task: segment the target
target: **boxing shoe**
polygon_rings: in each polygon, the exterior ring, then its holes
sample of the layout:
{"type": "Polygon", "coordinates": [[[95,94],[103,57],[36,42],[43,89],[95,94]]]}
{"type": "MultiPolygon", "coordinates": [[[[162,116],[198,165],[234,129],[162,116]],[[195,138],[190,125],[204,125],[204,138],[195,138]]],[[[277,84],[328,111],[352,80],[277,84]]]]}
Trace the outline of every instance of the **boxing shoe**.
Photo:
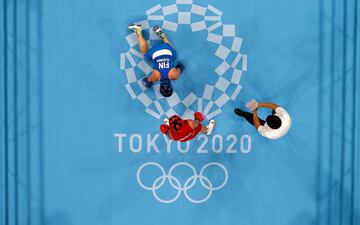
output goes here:
{"type": "Polygon", "coordinates": [[[148,77],[146,77],[142,79],[142,81],[143,85],[147,88],[151,88],[153,84],[153,82],[148,81],[148,77]]]}
{"type": "Polygon", "coordinates": [[[141,26],[142,25],[135,24],[131,24],[127,27],[132,30],[136,33],[137,36],[140,36],[142,31],[141,26]]]}
{"type": "Polygon", "coordinates": [[[165,35],[159,26],[155,26],[154,28],[153,26],[153,30],[156,35],[163,40],[164,39],[167,37],[165,35]]]}
{"type": "Polygon", "coordinates": [[[210,120],[209,125],[208,123],[207,128],[208,130],[206,134],[208,135],[212,135],[211,134],[214,128],[216,123],[215,120],[211,119],[213,120],[210,120]]]}
{"type": "Polygon", "coordinates": [[[138,30],[142,31],[141,30],[141,25],[139,24],[131,24],[127,27],[130,29],[136,32],[138,30]]]}

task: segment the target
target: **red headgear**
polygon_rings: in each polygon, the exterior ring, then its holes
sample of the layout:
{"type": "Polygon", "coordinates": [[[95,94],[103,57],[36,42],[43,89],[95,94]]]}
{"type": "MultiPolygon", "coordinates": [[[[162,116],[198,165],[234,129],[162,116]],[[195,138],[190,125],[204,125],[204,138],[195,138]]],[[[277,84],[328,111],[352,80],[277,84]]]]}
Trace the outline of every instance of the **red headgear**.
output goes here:
{"type": "Polygon", "coordinates": [[[178,116],[176,115],[174,115],[170,117],[169,121],[170,127],[173,131],[178,132],[181,130],[184,125],[184,121],[178,116]]]}

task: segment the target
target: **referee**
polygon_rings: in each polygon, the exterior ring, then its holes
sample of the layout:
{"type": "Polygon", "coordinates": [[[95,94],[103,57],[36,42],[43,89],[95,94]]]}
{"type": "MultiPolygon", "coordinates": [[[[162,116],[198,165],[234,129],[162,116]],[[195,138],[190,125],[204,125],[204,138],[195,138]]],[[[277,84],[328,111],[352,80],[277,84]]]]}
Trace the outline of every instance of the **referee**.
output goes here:
{"type": "Polygon", "coordinates": [[[254,125],[258,132],[263,136],[267,138],[275,140],[285,135],[288,131],[291,125],[291,119],[289,115],[285,109],[273,103],[266,103],[268,102],[259,103],[254,99],[247,103],[246,107],[252,111],[252,113],[243,111],[239,108],[235,108],[235,114],[246,119],[250,124],[254,125]],[[257,110],[260,108],[267,108],[272,110],[272,114],[268,116],[265,121],[257,116],[257,110]]]}

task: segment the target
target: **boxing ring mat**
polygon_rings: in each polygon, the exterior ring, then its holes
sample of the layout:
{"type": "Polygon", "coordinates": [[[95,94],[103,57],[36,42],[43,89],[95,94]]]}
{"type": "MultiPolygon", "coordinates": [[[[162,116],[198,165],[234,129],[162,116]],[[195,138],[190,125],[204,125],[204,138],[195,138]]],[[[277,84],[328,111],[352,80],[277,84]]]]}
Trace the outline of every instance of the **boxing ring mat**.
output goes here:
{"type": "MultiPolygon", "coordinates": [[[[291,224],[354,225],[359,223],[359,7],[358,0],[276,1],[257,0],[225,1],[184,0],[144,1],[83,1],[3,0],[1,8],[1,89],[0,224],[73,225],[84,224],[105,225],[186,224],[207,225],[216,224],[287,225],[291,224]],[[165,99],[159,93],[159,84],[145,90],[140,80],[151,73],[151,65],[140,54],[136,35],[126,27],[131,23],[142,24],[144,37],[151,47],[161,42],[152,31],[152,26],[159,25],[176,48],[179,60],[186,68],[179,80],[173,82],[175,92],[172,97],[165,99]],[[275,142],[261,137],[253,127],[233,112],[236,107],[244,107],[245,103],[253,98],[266,102],[274,102],[285,108],[292,118],[292,125],[287,135],[275,142]],[[218,121],[212,136],[200,135],[188,143],[171,142],[159,132],[159,126],[164,118],[175,113],[185,118],[191,118],[194,111],[200,111],[206,116],[205,124],[211,119],[218,121]]],[[[268,112],[264,109],[259,115],[264,118],[268,112]]]]}

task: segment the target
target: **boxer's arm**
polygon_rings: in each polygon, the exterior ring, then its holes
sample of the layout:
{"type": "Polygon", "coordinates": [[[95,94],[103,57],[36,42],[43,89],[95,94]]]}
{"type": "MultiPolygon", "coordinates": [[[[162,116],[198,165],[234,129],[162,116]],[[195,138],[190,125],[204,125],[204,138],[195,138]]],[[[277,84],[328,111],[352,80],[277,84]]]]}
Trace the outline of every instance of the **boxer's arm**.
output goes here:
{"type": "Polygon", "coordinates": [[[166,125],[168,124],[163,124],[161,125],[160,126],[160,130],[163,134],[167,135],[170,139],[174,140],[172,136],[170,126],[166,125]]]}
{"type": "Polygon", "coordinates": [[[203,122],[204,120],[204,115],[203,117],[202,113],[198,112],[195,112],[194,115],[194,120],[198,120],[199,122],[203,122]]]}
{"type": "Polygon", "coordinates": [[[166,134],[171,140],[175,140],[172,135],[171,130],[168,130],[170,131],[166,134]]]}
{"type": "Polygon", "coordinates": [[[200,121],[198,120],[193,120],[190,119],[186,120],[189,125],[191,128],[192,129],[194,129],[200,125],[200,121]]]}

